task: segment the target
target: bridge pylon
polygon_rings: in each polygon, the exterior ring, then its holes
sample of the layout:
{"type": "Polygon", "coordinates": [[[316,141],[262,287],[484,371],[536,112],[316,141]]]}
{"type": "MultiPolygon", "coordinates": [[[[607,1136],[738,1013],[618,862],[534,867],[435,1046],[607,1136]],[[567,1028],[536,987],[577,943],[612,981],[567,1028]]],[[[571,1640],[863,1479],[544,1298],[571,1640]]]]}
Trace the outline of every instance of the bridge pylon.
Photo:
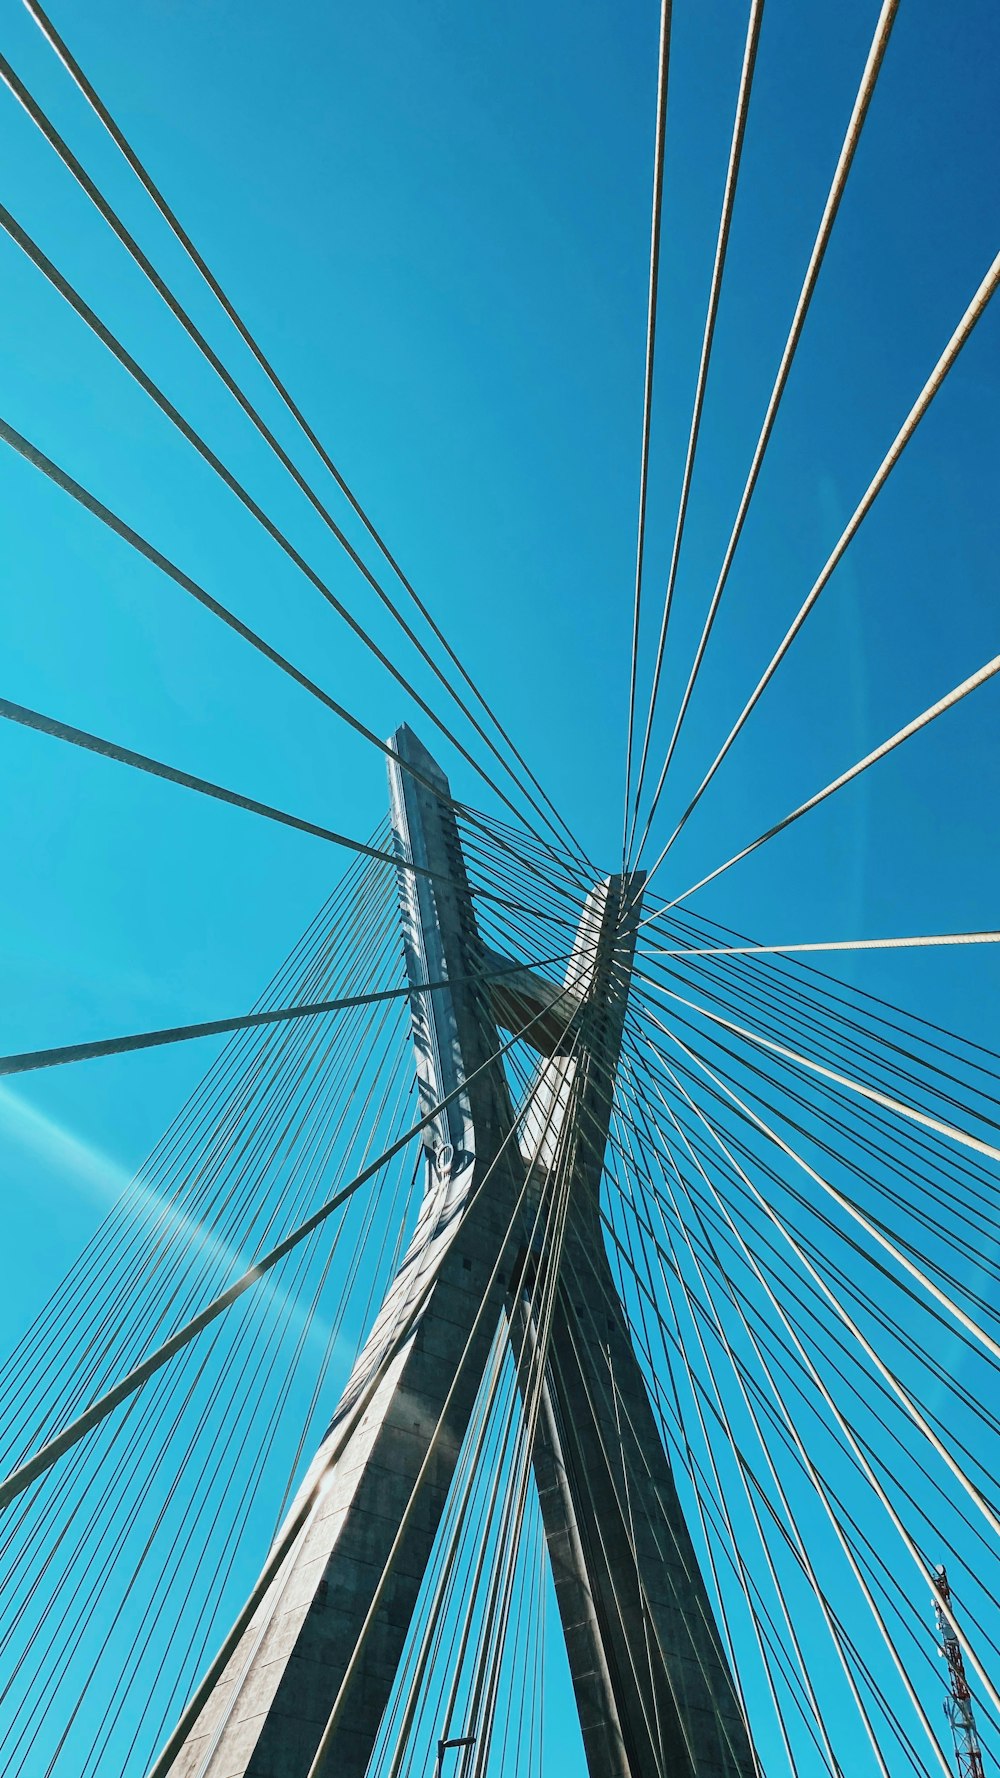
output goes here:
{"type": "Polygon", "coordinates": [[[316,1500],[175,1759],[171,1778],[308,1778],[324,1740],[328,1778],[363,1778],[370,1761],[475,1401],[501,1317],[522,1354],[534,1340],[525,1205],[532,1202],[531,1167],[547,1173],[558,1149],[567,1205],[531,1453],[591,1778],[752,1778],[755,1768],[743,1717],[605,1250],[598,1195],[626,1008],[642,879],[612,877],[592,889],[561,987],[489,951],[480,936],[447,778],[410,729],[395,733],[389,773],[394,841],[400,858],[399,889],[415,1066],[422,1113],[446,1102],[424,1129],[426,1184],[415,1231],[299,1493],[316,1500]],[[497,1029],[522,1035],[539,1054],[529,1114],[515,1118],[497,1029]],[[450,986],[424,994],[421,984],[444,981],[450,986]]]}

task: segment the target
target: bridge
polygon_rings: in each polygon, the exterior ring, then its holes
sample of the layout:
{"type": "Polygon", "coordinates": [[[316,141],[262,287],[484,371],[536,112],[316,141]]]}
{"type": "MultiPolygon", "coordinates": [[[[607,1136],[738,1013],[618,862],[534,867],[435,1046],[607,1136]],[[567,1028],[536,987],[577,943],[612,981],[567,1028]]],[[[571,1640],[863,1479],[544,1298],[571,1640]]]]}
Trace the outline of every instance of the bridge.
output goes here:
{"type": "Polygon", "coordinates": [[[838,770],[766,824],[689,872],[689,826],[754,716],[952,373],[957,383],[1000,278],[1000,254],[970,287],[836,536],[715,752],[687,784],[678,768],[731,600],[730,577],[897,26],[898,0],[879,7],[735,511],[693,626],[675,606],[764,25],[764,0],[750,0],[681,472],[652,616],[650,558],[659,548],[651,467],[671,69],[672,6],[660,7],[636,532],[619,802],[597,861],[544,787],[347,479],[78,57],[37,0],[24,1],[38,43],[179,253],[184,276],[169,276],[23,74],[0,54],[6,94],[197,357],[315,523],[307,533],[190,416],[29,227],[0,203],[7,248],[193,454],[205,476],[382,675],[400,713],[391,735],[306,656],[292,659],[249,622],[232,587],[166,552],[90,476],[0,415],[5,452],[58,507],[183,601],[379,763],[388,787],[365,832],[341,830],[336,792],[318,816],[131,745],[111,715],[101,732],[4,696],[5,736],[115,780],[328,858],[330,891],[251,1007],[204,1008],[202,1018],[8,1050],[0,1074],[20,1087],[204,1053],[208,1067],[15,1347],[0,1374],[0,1767],[33,1778],[485,1778],[587,1771],[591,1778],[840,1778],[848,1772],[984,1777],[1000,1750],[998,1053],[860,981],[873,954],[987,966],[1000,930],[746,934],[709,915],[711,887],[916,747],[948,749],[949,714],[995,696],[1000,656],[985,657],[853,753],[846,715],[838,770]],[[379,606],[376,624],[303,536],[320,536],[379,606]],[[252,384],[214,342],[219,317],[250,356],[252,384]]]}

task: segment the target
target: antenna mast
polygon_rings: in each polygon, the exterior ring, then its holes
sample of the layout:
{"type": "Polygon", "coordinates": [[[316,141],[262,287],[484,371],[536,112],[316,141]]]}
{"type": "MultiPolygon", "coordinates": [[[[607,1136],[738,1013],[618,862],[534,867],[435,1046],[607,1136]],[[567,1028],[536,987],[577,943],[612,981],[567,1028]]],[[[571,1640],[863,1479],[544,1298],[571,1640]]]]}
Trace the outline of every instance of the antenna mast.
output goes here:
{"type": "Polygon", "coordinates": [[[949,1698],[945,1707],[952,1729],[959,1778],[985,1778],[982,1751],[973,1711],[971,1693],[966,1676],[962,1648],[949,1616],[952,1606],[951,1592],[944,1565],[938,1567],[933,1583],[935,1595],[934,1606],[942,1653],[949,1669],[949,1698]]]}

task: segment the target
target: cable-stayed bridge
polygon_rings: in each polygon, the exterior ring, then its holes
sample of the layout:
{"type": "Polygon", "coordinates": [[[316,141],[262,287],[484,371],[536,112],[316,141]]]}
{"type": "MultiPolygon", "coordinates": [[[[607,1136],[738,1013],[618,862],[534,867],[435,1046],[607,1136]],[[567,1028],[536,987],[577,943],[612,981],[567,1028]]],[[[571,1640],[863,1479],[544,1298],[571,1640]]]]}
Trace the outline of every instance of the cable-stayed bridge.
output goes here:
{"type": "Polygon", "coordinates": [[[748,6],[725,184],[661,597],[650,585],[651,459],[671,65],[671,5],[660,11],[645,362],[622,799],[609,856],[591,859],[352,487],[60,30],[35,0],[24,2],[49,52],[183,257],[185,280],[169,280],[20,72],[0,56],[7,93],[123,253],[380,611],[394,644],[361,617],[343,580],[212,442],[25,222],[0,205],[9,251],[46,286],[337,623],[375,660],[409,719],[386,738],[350,696],[246,622],[228,591],[167,553],[89,480],[0,415],[3,443],[71,511],[211,620],[386,763],[389,811],[366,838],[124,743],[110,714],[100,733],[5,696],[0,714],[42,747],[147,778],[329,848],[334,888],[251,1009],[5,1054],[0,1073],[11,1078],[216,1040],[207,1072],[8,1359],[1,1392],[0,1765],[33,1778],[301,1778],[587,1771],[597,1778],[983,1771],[1000,1747],[998,1421],[997,1054],[831,971],[872,952],[992,955],[1000,930],[749,936],[705,915],[703,892],[903,749],[938,742],[958,705],[995,694],[1000,655],[982,659],[765,827],[686,880],[674,850],[803,629],[989,307],[1000,263],[981,269],[791,621],[692,791],[666,810],[681,736],[728,607],[728,582],[902,7],[880,6],[740,496],[673,701],[674,605],[765,17],[762,0],[748,6]],[[201,315],[203,295],[255,372],[239,379],[201,315]]]}

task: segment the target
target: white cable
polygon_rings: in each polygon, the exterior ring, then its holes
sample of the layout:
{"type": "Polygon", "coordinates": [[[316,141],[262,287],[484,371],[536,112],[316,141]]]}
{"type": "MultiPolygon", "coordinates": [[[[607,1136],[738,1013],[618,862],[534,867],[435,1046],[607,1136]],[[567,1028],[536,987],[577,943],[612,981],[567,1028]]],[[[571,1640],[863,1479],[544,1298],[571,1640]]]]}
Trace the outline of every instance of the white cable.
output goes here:
{"type": "Polygon", "coordinates": [[[1000,284],[1000,256],[999,252],[987,272],[823,568],[726,740],[689,803],[676,827],[650,871],[652,877],[688,819],[793,642],[900,458],[1000,284]]]}
{"type": "MultiPolygon", "coordinates": [[[[987,1518],[995,1532],[1000,1536],[1000,1523],[962,1473],[890,1371],[883,1364],[852,1319],[827,1286],[773,1208],[749,1178],[705,1114],[698,1107],[665,1059],[660,1057],[675,1086],[726,1157],[737,1177],[745,1184],[764,1213],[781,1234],[823,1294],[918,1425],[987,1518]]],[[[874,1489],[925,1581],[931,1579],[918,1549],[891,1502],[849,1426],[837,1408],[714,1186],[706,1180],[725,1220],[743,1254],[782,1321],[799,1356],[822,1395],[867,1480],[874,1489]]],[[[947,1607],[943,1607],[968,1657],[996,1709],[1000,1712],[1000,1697],[947,1607]]],[[[804,1450],[783,1408],[783,1415],[803,1456],[804,1450]]],[[[789,1150],[793,1159],[800,1160],[789,1150]]]]}
{"type": "Polygon", "coordinates": [[[626,853],[631,853],[647,764],[652,727],[658,694],[667,630],[685,525],[696,451],[699,437],[708,373],[730,232],[765,0],[751,0],[750,10],[725,185],[684,466],[651,691],[626,853]]]}
{"type": "Polygon", "coordinates": [[[781,955],[799,953],[832,952],[1000,943],[1000,930],[932,935],[920,935],[786,944],[675,948],[642,947],[639,955],[675,958],[758,955],[781,955]]]}
{"type": "MultiPolygon", "coordinates": [[[[740,1113],[773,1142],[791,1159],[879,1245],[944,1308],[996,1359],[1000,1360],[1000,1344],[982,1328],[918,1266],[904,1254],[878,1225],[872,1222],[856,1204],[815,1170],[774,1130],[728,1087],[721,1077],[678,1037],[650,1013],[651,1020],[716,1086],[736,1106],[740,1113]]],[[[987,1514],[995,1531],[1000,1535],[1000,1521],[993,1518],[976,1491],[972,1490],[974,1499],[987,1514]]],[[[647,1036],[645,1040],[667,1066],[662,1053],[647,1036]]]]}
{"type": "MultiPolygon", "coordinates": [[[[679,1210],[675,1195],[661,1166],[661,1175],[668,1186],[673,1210],[701,1280],[715,1329],[733,1369],[734,1375],[788,1523],[795,1549],[811,1584],[864,1725],[874,1746],[874,1739],[867,1715],[832,1616],[767,1445],[764,1435],[732,1349],[724,1330],[688,1231],[679,1210]]],[[[838,1762],[827,1732],[794,1626],[778,1579],[753,1495],[748,1485],[744,1465],[727,1419],[723,1416],[729,1438],[738,1459],[741,1477],[789,1635],[803,1679],[807,1697],[816,1720],[830,1768],[834,1773],[838,1773],[838,1762]]],[[[702,1236],[716,1260],[727,1294],[757,1351],[755,1338],[747,1323],[735,1292],[709,1238],[702,1217],[689,1194],[685,1193],[697,1217],[702,1236]]],[[[697,1155],[668,1103],[657,1088],[658,1094],[688,1151],[695,1166],[707,1185],[711,1186],[697,1155]]],[[[670,1241],[676,1269],[680,1273],[672,1240],[659,1198],[654,1189],[650,1194],[658,1212],[662,1226],[670,1241]]],[[[674,1174],[680,1183],[682,1177],[668,1148],[674,1174]]],[[[713,1374],[713,1386],[718,1400],[718,1390],[713,1374]]],[[[666,1141],[656,1125],[661,1141],[666,1141]]],[[[699,1341],[704,1349],[699,1330],[699,1341]]]]}
{"type": "Polygon", "coordinates": [[[626,762],[622,850],[622,875],[626,868],[628,808],[633,746],[643,563],[644,552],[656,329],[664,157],[672,0],[661,0],[658,64],[658,78],[650,248],[639,504],[638,515],[626,762]]]}
{"type": "MultiPolygon", "coordinates": [[[[1000,672],[1000,655],[996,655],[910,722],[727,860],[676,897],[639,921],[639,928],[667,913],[763,845],[930,724],[1000,672]]],[[[663,860],[682,826],[682,821],[646,876],[646,884],[663,860]]]]}
{"type": "Polygon", "coordinates": [[[803,282],[735,520],[653,799],[640,846],[645,843],[693,690],[742,531],[806,319],[888,43],[900,0],[884,0],[803,282]]]}
{"type": "MultiPolygon", "coordinates": [[[[746,1575],[746,1566],[733,1525],[693,1370],[681,1332],[679,1319],[667,1281],[664,1266],[657,1247],[659,1266],[666,1296],[671,1308],[677,1345],[682,1356],[703,1442],[707,1453],[716,1495],[726,1531],[736,1558],[737,1570],[748,1609],[763,1670],[792,1778],[797,1778],[797,1768],[765,1646],[757,1612],[753,1605],[746,1575]]],[[[692,1306],[692,1294],[681,1272],[672,1234],[661,1211],[661,1219],[685,1302],[703,1360],[707,1368],[721,1423],[738,1465],[773,1583],[781,1600],[782,1594],[750,1491],[743,1473],[736,1442],[698,1321],[692,1306]]],[[[709,1550],[713,1578],[721,1603],[722,1597],[698,1487],[690,1470],[704,1535],[709,1550]]],[[[683,1226],[672,1187],[664,1171],[662,1176],[669,1192],[677,1221],[683,1226]]],[[[730,1637],[730,1658],[735,1679],[739,1672],[730,1637]]],[[[707,1288],[701,1268],[688,1241],[703,1289],[707,1288]]],[[[744,1715],[749,1714],[740,1686],[744,1715]]],[[[831,1771],[836,1771],[835,1762],[831,1762],[831,1771]]]]}
{"type": "MultiPolygon", "coordinates": [[[[659,993],[695,1012],[700,1016],[749,1042],[853,1092],[879,1106],[928,1128],[936,1134],[969,1148],[1000,1163],[1000,1149],[960,1127],[937,1119],[904,1101],[900,1101],[860,1081],[828,1068],[796,1051],[711,1011],[702,1005],[656,982],[652,984],[659,993]]],[[[650,1016],[662,1032],[666,1029],[650,1011],[650,1016]]]]}

